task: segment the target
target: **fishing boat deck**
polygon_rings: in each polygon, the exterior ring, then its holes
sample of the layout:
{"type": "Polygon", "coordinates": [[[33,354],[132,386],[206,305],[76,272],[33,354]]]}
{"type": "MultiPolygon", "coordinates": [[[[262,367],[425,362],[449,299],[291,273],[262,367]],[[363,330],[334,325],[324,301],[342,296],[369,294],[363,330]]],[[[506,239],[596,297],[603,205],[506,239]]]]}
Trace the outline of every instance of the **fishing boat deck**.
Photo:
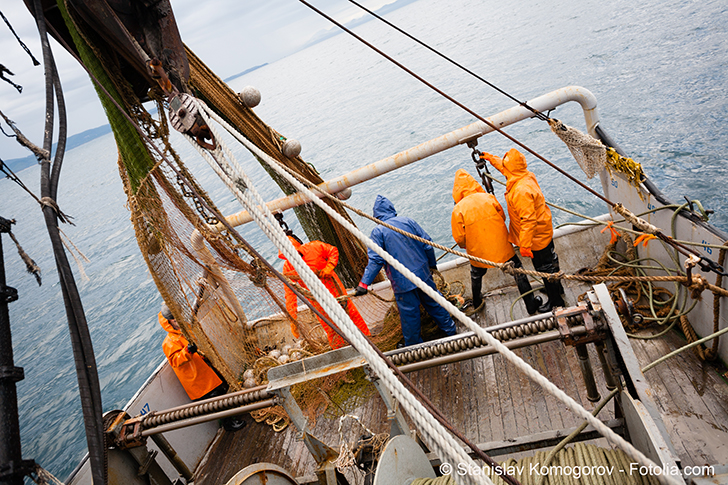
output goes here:
{"type": "MultiPolygon", "coordinates": [[[[499,355],[490,355],[470,360],[413,372],[408,376],[455,425],[474,443],[495,443],[517,438],[576,427],[581,423],[563,404],[519,372],[499,355]]],[[[704,365],[689,351],[679,355],[668,365],[662,364],[646,373],[653,392],[653,396],[683,465],[728,463],[728,385],[715,369],[704,365]]],[[[199,485],[226,483],[236,472],[249,465],[260,462],[274,463],[289,471],[293,476],[314,478],[316,464],[292,425],[277,434],[269,425],[254,422],[248,415],[249,425],[235,434],[220,431],[207,456],[196,470],[195,483],[199,485]]],[[[587,409],[592,411],[595,405],[588,400],[575,349],[556,341],[515,350],[517,354],[587,409]]],[[[521,302],[516,303],[511,317],[511,303],[517,296],[516,287],[506,287],[486,294],[486,308],[474,318],[479,324],[486,326],[527,316],[521,302]]],[[[677,333],[669,333],[665,338],[649,340],[631,340],[641,367],[684,344],[677,333]]],[[[378,395],[374,396],[353,412],[375,433],[388,432],[386,409],[378,395]]],[[[334,448],[339,446],[338,422],[320,417],[311,431],[313,435],[334,448]]],[[[565,285],[567,304],[575,304],[579,295],[590,289],[587,285],[567,281],[565,285]]],[[[593,346],[589,346],[595,375],[601,396],[608,394],[593,346]]],[[[603,421],[614,418],[614,408],[610,403],[598,415],[603,421]]],[[[362,483],[361,479],[347,472],[350,483],[362,483]]],[[[350,433],[346,439],[354,439],[362,433],[350,433]]]]}

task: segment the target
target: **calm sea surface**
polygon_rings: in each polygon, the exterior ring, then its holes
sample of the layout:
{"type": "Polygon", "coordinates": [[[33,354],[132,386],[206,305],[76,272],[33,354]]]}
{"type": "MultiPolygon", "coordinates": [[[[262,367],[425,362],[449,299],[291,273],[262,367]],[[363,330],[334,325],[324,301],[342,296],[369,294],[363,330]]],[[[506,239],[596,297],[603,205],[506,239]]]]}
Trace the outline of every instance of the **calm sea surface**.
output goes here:
{"type": "MultiPolygon", "coordinates": [[[[567,85],[583,85],[597,96],[602,125],[630,156],[643,164],[647,173],[672,200],[700,199],[706,208],[715,210],[712,223],[728,231],[728,203],[725,152],[728,142],[728,10],[725,1],[633,1],[499,2],[487,0],[420,0],[389,15],[389,19],[523,101],[567,85]]],[[[302,141],[303,155],[327,180],[473,122],[473,118],[346,35],[340,35],[233,81],[234,89],[253,84],[261,90],[264,99],[255,112],[284,135],[302,141]]],[[[76,226],[61,228],[90,261],[84,265],[87,281],[76,273],[95,348],[105,410],[120,408],[164,357],[160,350],[164,333],[155,320],[161,299],[137,248],[116,164],[116,148],[109,135],[67,153],[58,200],[63,211],[75,217],[76,226]]],[[[9,180],[0,180],[0,216],[18,219],[13,231],[27,252],[42,268],[44,285],[40,289],[25,271],[9,238],[2,238],[8,283],[19,290],[20,299],[10,305],[16,365],[24,367],[26,377],[18,386],[24,458],[32,458],[63,479],[87,451],[65,313],[47,235],[37,204],[9,180]]],[[[402,214],[416,218],[438,243],[452,244],[449,228],[453,171],[463,166],[475,174],[468,149],[463,146],[354,188],[351,204],[369,211],[377,193],[386,194],[402,214]]],[[[513,106],[511,101],[377,22],[368,22],[356,31],[482,116],[488,116],[513,106]]],[[[531,156],[529,160],[549,201],[592,216],[606,212],[604,204],[531,156]]],[[[556,140],[545,123],[532,120],[506,130],[561,167],[583,176],[565,146],[556,140]]],[[[179,150],[226,214],[240,209],[231,195],[205,169],[193,151],[179,140],[179,150]]],[[[238,148],[237,153],[267,198],[281,194],[248,154],[238,148]]],[[[512,144],[496,133],[481,139],[479,149],[502,155],[512,144]]],[[[276,252],[256,227],[245,227],[242,234],[271,258],[276,252]]],[[[578,107],[563,107],[552,115],[583,130],[584,122],[578,107]]],[[[35,166],[18,174],[38,194],[39,169],[35,166]]],[[[553,211],[558,224],[575,217],[553,211]]],[[[372,224],[356,221],[368,233],[372,224]]]]}

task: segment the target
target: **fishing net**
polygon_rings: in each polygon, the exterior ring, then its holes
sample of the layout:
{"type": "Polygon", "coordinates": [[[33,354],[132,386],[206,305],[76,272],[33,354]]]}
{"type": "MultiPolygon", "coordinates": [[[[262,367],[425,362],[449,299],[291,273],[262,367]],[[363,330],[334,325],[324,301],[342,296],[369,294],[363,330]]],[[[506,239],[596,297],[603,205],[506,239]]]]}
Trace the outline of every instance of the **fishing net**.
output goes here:
{"type": "Polygon", "coordinates": [[[557,119],[549,119],[548,123],[552,131],[565,143],[579,165],[590,180],[597,172],[606,166],[607,161],[606,152],[606,147],[598,140],[572,127],[567,126],[557,119]]]}
{"type": "MultiPolygon", "coordinates": [[[[295,342],[290,330],[292,319],[285,307],[284,285],[236,234],[220,228],[219,211],[171,145],[166,117],[166,96],[157,87],[145,94],[154,102],[157,115],[151,115],[122,76],[116,53],[86,25],[62,8],[65,20],[84,63],[134,122],[130,122],[101,89],[97,89],[117,142],[119,167],[138,244],[157,287],[188,340],[195,342],[200,352],[228,383],[231,391],[264,384],[268,368],[331,349],[320,323],[307,308],[299,310],[296,324],[301,329],[302,341],[295,342]]],[[[189,88],[242,133],[270,155],[314,183],[323,181],[313,168],[298,157],[292,159],[282,155],[281,146],[285,138],[260,121],[221,80],[188,50],[191,70],[189,88]]],[[[338,414],[358,405],[372,393],[372,386],[359,371],[296,386],[292,390],[304,412],[313,419],[332,409],[338,414]]],[[[319,239],[338,247],[341,255],[337,271],[346,282],[357,281],[367,261],[364,246],[320,211],[303,209],[297,213],[310,239],[319,239]]],[[[372,330],[374,341],[384,350],[394,348],[401,337],[398,315],[391,311],[393,302],[366,295],[355,299],[355,304],[372,330]]],[[[256,412],[256,416],[280,430],[289,420],[281,408],[256,412]]],[[[335,201],[332,205],[343,214],[343,210],[335,201]]]]}

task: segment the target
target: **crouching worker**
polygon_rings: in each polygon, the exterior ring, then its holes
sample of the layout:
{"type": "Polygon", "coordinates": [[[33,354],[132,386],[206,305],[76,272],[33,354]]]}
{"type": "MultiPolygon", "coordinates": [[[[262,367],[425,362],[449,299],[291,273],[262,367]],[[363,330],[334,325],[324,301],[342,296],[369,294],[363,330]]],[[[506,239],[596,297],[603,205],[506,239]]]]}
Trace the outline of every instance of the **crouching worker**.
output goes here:
{"type": "MultiPolygon", "coordinates": [[[[294,235],[288,235],[290,240],[304,261],[319,278],[334,297],[345,296],[347,292],[343,284],[334,270],[338,263],[339,255],[338,249],[334,246],[315,240],[305,244],[294,235]]],[[[340,303],[356,326],[364,335],[369,336],[370,331],[361,315],[351,300],[348,300],[344,303],[340,303]]],[[[343,338],[336,333],[329,325],[317,317],[326,333],[331,349],[337,349],[347,345],[343,338]]],[[[304,289],[308,289],[292,265],[280,252],[278,257],[285,260],[283,274],[304,289]]],[[[285,291],[286,309],[294,321],[297,317],[297,308],[298,302],[295,293],[286,286],[285,291]]],[[[294,338],[301,338],[296,323],[291,323],[291,330],[294,338]]],[[[314,307],[324,315],[328,316],[318,302],[310,300],[314,307]]]]}
{"type": "MultiPolygon", "coordinates": [[[[452,195],[456,204],[451,215],[451,227],[454,240],[461,247],[466,249],[467,254],[497,263],[512,262],[517,269],[523,266],[508,239],[508,231],[505,224],[505,214],[495,196],[486,192],[473,176],[463,169],[458,169],[455,176],[452,195]]],[[[471,284],[473,299],[473,309],[479,310],[482,303],[482,278],[491,266],[477,261],[471,261],[471,284]]],[[[514,275],[520,293],[525,295],[523,299],[529,315],[535,314],[542,303],[541,299],[530,293],[531,289],[527,276],[520,274],[514,275]]]]}
{"type": "MultiPolygon", "coordinates": [[[[190,399],[194,402],[223,395],[227,392],[228,386],[217,373],[197,351],[196,345],[189,342],[183,335],[172,313],[166,304],[162,302],[162,307],[158,317],[160,324],[168,334],[163,343],[163,350],[170,364],[190,399]]],[[[246,424],[242,415],[221,419],[224,428],[228,431],[235,431],[243,428],[246,424]]]]}
{"type": "MultiPolygon", "coordinates": [[[[405,347],[423,342],[421,330],[420,304],[446,335],[451,336],[457,333],[453,319],[447,311],[398,271],[390,266],[385,260],[372,250],[368,249],[368,263],[355,294],[364,295],[383,265],[395,296],[400,316],[401,325],[405,347]]],[[[373,241],[412,272],[433,290],[437,291],[431,272],[431,268],[436,268],[436,260],[432,246],[415,240],[378,224],[372,231],[370,236],[373,241]]],[[[431,241],[429,235],[411,218],[398,216],[392,202],[384,196],[378,195],[373,208],[373,215],[378,219],[402,230],[431,241]]]]}

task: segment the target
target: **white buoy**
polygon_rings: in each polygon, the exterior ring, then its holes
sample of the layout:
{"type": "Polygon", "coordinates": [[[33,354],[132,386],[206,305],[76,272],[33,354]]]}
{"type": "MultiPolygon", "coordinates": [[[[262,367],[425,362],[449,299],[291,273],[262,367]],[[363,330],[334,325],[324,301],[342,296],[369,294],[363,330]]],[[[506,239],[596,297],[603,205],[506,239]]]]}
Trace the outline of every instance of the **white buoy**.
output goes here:
{"type": "Polygon", "coordinates": [[[243,384],[243,387],[247,389],[249,389],[255,387],[256,387],[256,382],[254,378],[249,378],[251,379],[246,379],[243,384]]]}
{"type": "Polygon", "coordinates": [[[243,379],[246,380],[250,379],[254,379],[255,374],[253,369],[247,369],[243,374],[243,379]]]}
{"type": "Polygon", "coordinates": [[[278,358],[278,360],[280,363],[281,364],[285,364],[289,362],[290,358],[288,355],[284,354],[278,358]]]}
{"type": "Polygon", "coordinates": [[[299,141],[294,139],[287,139],[284,143],[282,147],[282,152],[286,157],[290,158],[294,158],[298,156],[301,152],[301,145],[299,141]]]}
{"type": "Polygon", "coordinates": [[[246,86],[239,94],[239,96],[243,102],[244,105],[249,108],[254,108],[260,103],[261,99],[261,94],[259,90],[254,87],[250,86],[246,86]]]}
{"type": "Polygon", "coordinates": [[[280,350],[276,349],[269,351],[269,356],[275,359],[278,359],[282,354],[280,350]]]}

